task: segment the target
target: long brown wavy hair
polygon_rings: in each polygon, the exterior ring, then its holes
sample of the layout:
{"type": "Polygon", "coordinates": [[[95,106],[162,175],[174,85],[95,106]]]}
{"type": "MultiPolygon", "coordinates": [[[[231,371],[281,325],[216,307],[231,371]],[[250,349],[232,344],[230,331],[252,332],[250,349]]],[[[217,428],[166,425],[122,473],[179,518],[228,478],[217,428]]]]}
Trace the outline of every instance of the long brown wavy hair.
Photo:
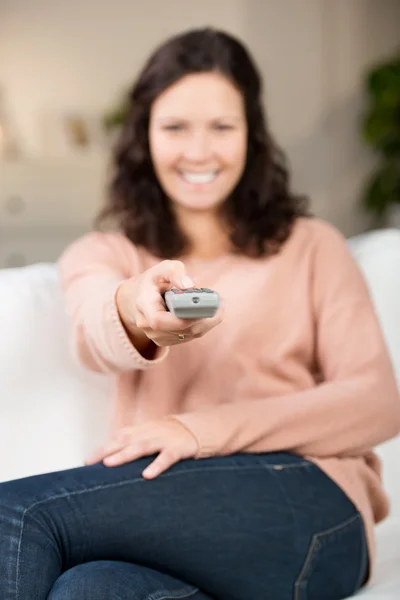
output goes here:
{"type": "Polygon", "coordinates": [[[161,93],[185,75],[215,71],[222,73],[238,87],[243,96],[248,129],[247,160],[243,174],[235,189],[221,206],[221,215],[228,226],[233,247],[242,254],[257,257],[276,251],[289,236],[294,222],[298,216],[309,216],[307,198],[291,193],[289,183],[289,173],[283,152],[277,145],[268,129],[262,106],[262,81],[251,55],[241,42],[225,32],[209,28],[189,31],[171,38],[155,50],[145,65],[129,94],[129,106],[112,159],[112,176],[107,202],[96,221],[100,229],[109,218],[133,243],[144,247],[153,254],[162,258],[178,257],[189,250],[189,242],[179,227],[168,198],[160,185],[153,168],[149,147],[148,134],[151,106],[161,93]]]}

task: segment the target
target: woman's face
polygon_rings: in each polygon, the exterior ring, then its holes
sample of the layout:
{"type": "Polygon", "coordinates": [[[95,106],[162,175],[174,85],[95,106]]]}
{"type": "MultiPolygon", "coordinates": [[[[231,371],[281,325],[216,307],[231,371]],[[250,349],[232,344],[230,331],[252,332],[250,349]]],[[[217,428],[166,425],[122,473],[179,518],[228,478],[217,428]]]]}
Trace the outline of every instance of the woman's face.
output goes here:
{"type": "Polygon", "coordinates": [[[247,146],[247,126],[242,96],[227,78],[216,72],[187,75],[166,90],[156,99],[151,108],[149,134],[150,150],[153,163],[158,179],[166,194],[178,208],[194,211],[209,211],[217,208],[229,195],[238,183],[245,167],[247,146]]]}

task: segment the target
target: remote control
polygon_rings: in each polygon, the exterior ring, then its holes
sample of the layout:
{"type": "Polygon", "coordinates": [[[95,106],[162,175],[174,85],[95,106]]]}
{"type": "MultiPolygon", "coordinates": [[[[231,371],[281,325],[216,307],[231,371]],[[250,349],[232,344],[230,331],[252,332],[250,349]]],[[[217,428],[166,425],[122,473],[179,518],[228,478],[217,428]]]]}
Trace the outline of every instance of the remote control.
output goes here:
{"type": "Polygon", "coordinates": [[[164,300],[168,310],[178,318],[183,319],[191,319],[212,318],[216,313],[219,307],[220,301],[220,297],[218,293],[210,289],[204,288],[191,288],[183,290],[174,288],[164,293],[164,300]]]}

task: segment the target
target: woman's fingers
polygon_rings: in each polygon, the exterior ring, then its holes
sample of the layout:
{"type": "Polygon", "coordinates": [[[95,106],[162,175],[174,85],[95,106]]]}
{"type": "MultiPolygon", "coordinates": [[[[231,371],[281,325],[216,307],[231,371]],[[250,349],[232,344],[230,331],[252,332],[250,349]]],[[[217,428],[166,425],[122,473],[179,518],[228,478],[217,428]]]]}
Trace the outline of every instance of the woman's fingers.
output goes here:
{"type": "Polygon", "coordinates": [[[214,317],[210,318],[199,319],[198,323],[194,323],[190,328],[187,333],[193,337],[201,337],[218,325],[222,322],[224,314],[223,306],[220,308],[214,317]]]}
{"type": "Polygon", "coordinates": [[[180,319],[176,317],[166,309],[166,306],[160,291],[153,282],[148,281],[147,284],[144,284],[136,302],[137,315],[136,318],[136,325],[140,328],[140,314],[145,318],[149,327],[155,330],[167,331],[172,330],[178,330],[186,329],[200,320],[198,319],[180,319]]]}
{"type": "Polygon", "coordinates": [[[105,449],[102,447],[93,452],[84,462],[88,466],[96,464],[102,461],[106,455],[105,453],[105,449]]]}
{"type": "Polygon", "coordinates": [[[153,462],[144,470],[142,474],[144,478],[149,479],[155,478],[175,464],[179,461],[181,457],[173,451],[165,449],[161,452],[153,462]]]}
{"type": "Polygon", "coordinates": [[[106,466],[116,466],[130,462],[146,456],[154,454],[160,450],[159,445],[155,442],[146,444],[146,449],[144,449],[142,445],[133,443],[125,446],[114,452],[107,454],[103,461],[106,466]]]}
{"type": "Polygon", "coordinates": [[[175,332],[179,332],[187,330],[200,322],[200,319],[180,319],[176,317],[171,313],[167,311],[159,311],[151,314],[151,310],[146,310],[144,314],[147,321],[148,327],[156,331],[168,332],[172,331],[175,332]]]}
{"type": "Polygon", "coordinates": [[[150,478],[155,477],[183,458],[195,456],[198,450],[198,442],[192,433],[176,419],[161,419],[144,425],[125,428],[120,431],[111,442],[96,452],[86,462],[86,466],[102,461],[105,466],[113,467],[127,463],[147,456],[158,455],[143,473],[143,477],[150,478]]]}
{"type": "Polygon", "coordinates": [[[208,319],[179,319],[167,310],[162,295],[163,291],[167,290],[171,285],[182,288],[189,284],[194,285],[193,281],[187,279],[185,264],[180,261],[168,260],[157,264],[148,270],[148,276],[142,281],[141,288],[136,300],[136,326],[140,329],[156,344],[161,346],[178,344],[186,340],[179,340],[178,335],[183,333],[187,341],[196,338],[201,337],[222,321],[222,310],[220,309],[215,317],[208,319]]]}
{"type": "Polygon", "coordinates": [[[201,321],[201,319],[179,319],[167,310],[159,293],[155,291],[156,297],[154,296],[154,292],[144,293],[138,298],[137,305],[138,310],[137,313],[136,324],[138,328],[147,327],[155,331],[162,331],[166,332],[173,331],[182,331],[188,329],[194,325],[201,321]]]}
{"type": "Polygon", "coordinates": [[[160,284],[160,281],[169,283],[173,287],[177,287],[181,289],[189,288],[195,285],[193,281],[186,272],[186,268],[183,262],[176,260],[166,260],[159,263],[150,269],[152,283],[160,284]]]}

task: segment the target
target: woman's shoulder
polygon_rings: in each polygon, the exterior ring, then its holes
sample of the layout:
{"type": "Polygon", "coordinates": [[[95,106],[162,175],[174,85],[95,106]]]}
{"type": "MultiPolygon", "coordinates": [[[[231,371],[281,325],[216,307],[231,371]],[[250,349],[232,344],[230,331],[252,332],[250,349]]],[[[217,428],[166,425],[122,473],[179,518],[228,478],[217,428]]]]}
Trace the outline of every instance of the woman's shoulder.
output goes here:
{"type": "Polygon", "coordinates": [[[317,252],[320,254],[335,252],[341,252],[350,253],[349,247],[345,236],[336,226],[322,219],[314,217],[299,217],[294,225],[290,236],[288,240],[288,245],[295,248],[296,252],[302,252],[314,254],[317,252]]]}
{"type": "Polygon", "coordinates": [[[289,270],[308,272],[317,270],[329,272],[338,268],[349,268],[354,270],[356,262],[345,235],[334,225],[319,218],[309,217],[299,217],[293,227],[289,237],[282,248],[278,259],[281,265],[285,264],[289,270]]]}
{"type": "Polygon", "coordinates": [[[338,285],[346,285],[348,289],[356,290],[361,295],[365,294],[365,287],[364,276],[345,236],[337,227],[321,219],[300,218],[292,233],[292,267],[301,270],[308,272],[312,271],[313,275],[322,284],[322,288],[327,287],[327,281],[337,282],[338,285]]]}
{"type": "Polygon", "coordinates": [[[76,263],[95,262],[103,264],[111,264],[122,269],[128,273],[142,271],[148,268],[157,261],[147,250],[140,246],[136,245],[126,236],[122,233],[117,231],[91,231],[78,238],[66,247],[58,262],[62,265],[76,263]]]}
{"type": "Polygon", "coordinates": [[[318,217],[299,217],[295,223],[292,232],[292,237],[300,242],[307,243],[320,243],[320,244],[336,242],[337,243],[346,243],[346,239],[343,233],[334,225],[318,217]]]}

